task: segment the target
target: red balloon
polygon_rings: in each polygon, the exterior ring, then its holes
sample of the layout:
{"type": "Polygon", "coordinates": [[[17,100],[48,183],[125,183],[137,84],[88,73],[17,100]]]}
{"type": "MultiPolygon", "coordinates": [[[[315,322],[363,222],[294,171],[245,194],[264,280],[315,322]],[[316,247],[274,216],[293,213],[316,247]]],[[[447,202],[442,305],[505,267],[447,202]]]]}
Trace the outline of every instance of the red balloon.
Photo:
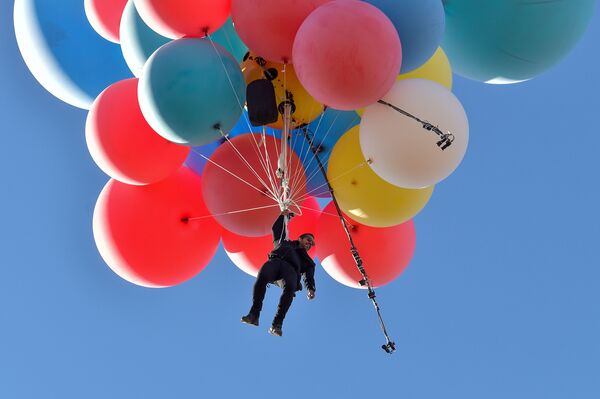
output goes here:
{"type": "Polygon", "coordinates": [[[237,32],[246,45],[253,51],[265,58],[277,62],[292,63],[292,49],[295,37],[299,27],[308,15],[321,5],[332,0],[232,0],[232,18],[237,32]]]}
{"type": "MultiPolygon", "coordinates": [[[[413,255],[416,241],[414,225],[412,220],[399,225],[385,228],[376,228],[363,225],[346,217],[354,243],[359,252],[364,264],[363,264],[372,286],[377,287],[387,284],[399,276],[407,266],[413,255]]],[[[317,254],[325,271],[337,281],[352,288],[361,288],[358,283],[362,279],[350,251],[350,244],[337,215],[330,215],[336,213],[334,204],[330,203],[324,210],[319,220],[318,229],[319,241],[316,246],[317,254]]]]}
{"type": "Polygon", "coordinates": [[[161,35],[174,39],[185,37],[204,37],[208,33],[212,33],[219,29],[225,22],[229,16],[231,9],[231,0],[134,0],[135,7],[146,24],[161,35]]]}
{"type": "Polygon", "coordinates": [[[169,176],[179,169],[188,155],[190,148],[170,142],[155,132],[144,119],[138,101],[137,93],[138,79],[133,78],[117,82],[109,87],[97,97],[88,114],[86,125],[86,139],[89,151],[97,165],[112,178],[128,184],[140,185],[157,182],[169,176]]]}
{"type": "Polygon", "coordinates": [[[101,255],[110,268],[121,277],[134,284],[150,287],[164,287],[177,285],[195,276],[209,263],[216,251],[219,242],[221,230],[206,208],[201,195],[201,177],[183,166],[178,172],[163,181],[145,186],[132,186],[113,180],[109,181],[99,196],[94,212],[93,227],[95,241],[101,255]]]}
{"type": "MultiPolygon", "coordinates": [[[[273,238],[271,234],[261,237],[244,237],[223,229],[223,233],[222,240],[224,248],[228,256],[237,267],[246,273],[255,277],[262,266],[266,262],[268,253],[273,249],[273,238]]],[[[296,216],[291,220],[288,227],[290,231],[289,237],[292,239],[297,239],[301,233],[315,233],[317,221],[320,214],[319,203],[312,197],[308,197],[302,205],[302,215],[296,216]]],[[[309,252],[310,257],[315,256],[314,246],[309,252]]]]}
{"type": "MultiPolygon", "coordinates": [[[[280,139],[267,136],[263,143],[261,134],[248,133],[238,136],[219,146],[205,166],[203,177],[203,193],[208,209],[224,228],[239,235],[253,237],[260,237],[271,233],[272,224],[280,213],[280,209],[272,193],[273,189],[271,183],[278,186],[275,175],[282,144],[280,139]]],[[[289,154],[291,198],[294,203],[301,203],[305,195],[306,178],[302,164],[296,154],[290,150],[289,154]]]]}
{"type": "Polygon", "coordinates": [[[84,4],[85,12],[90,23],[96,32],[106,39],[115,43],[119,43],[120,39],[119,30],[120,32],[120,23],[123,12],[128,0],[85,0],[84,4]]]}
{"type": "Polygon", "coordinates": [[[262,266],[268,258],[268,254],[273,248],[273,239],[271,234],[260,237],[247,237],[238,235],[223,228],[222,242],[226,253],[232,262],[240,269],[244,272],[255,277],[262,266]]]}
{"type": "Polygon", "coordinates": [[[396,79],[401,63],[401,43],[394,25],[384,13],[374,6],[365,2],[356,0],[334,0],[320,7],[307,17],[298,30],[293,47],[293,55],[295,71],[301,83],[312,96],[320,102],[336,109],[345,110],[354,110],[374,103],[381,98],[390,90],[396,79]]]}
{"type": "MultiPolygon", "coordinates": [[[[318,220],[321,214],[320,206],[314,197],[308,197],[300,206],[302,214],[292,218],[288,225],[290,238],[295,240],[302,234],[307,233],[311,233],[315,235],[315,243],[319,240],[316,234],[318,220]]],[[[311,257],[313,257],[317,254],[314,246],[308,252],[311,257]]]]}

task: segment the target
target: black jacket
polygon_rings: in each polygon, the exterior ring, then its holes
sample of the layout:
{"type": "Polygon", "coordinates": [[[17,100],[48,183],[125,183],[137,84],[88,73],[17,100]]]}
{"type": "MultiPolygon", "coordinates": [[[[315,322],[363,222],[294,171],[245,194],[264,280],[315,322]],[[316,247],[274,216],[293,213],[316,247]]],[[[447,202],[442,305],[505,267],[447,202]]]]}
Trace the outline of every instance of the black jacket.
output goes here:
{"type": "Polygon", "coordinates": [[[269,259],[280,259],[285,261],[291,265],[296,271],[298,275],[297,288],[298,291],[302,290],[302,286],[299,281],[302,274],[304,277],[304,284],[306,288],[316,292],[314,277],[315,267],[315,263],[304,248],[300,246],[299,240],[288,240],[284,225],[284,215],[280,215],[273,225],[272,229],[273,233],[274,248],[269,255],[269,259]]]}

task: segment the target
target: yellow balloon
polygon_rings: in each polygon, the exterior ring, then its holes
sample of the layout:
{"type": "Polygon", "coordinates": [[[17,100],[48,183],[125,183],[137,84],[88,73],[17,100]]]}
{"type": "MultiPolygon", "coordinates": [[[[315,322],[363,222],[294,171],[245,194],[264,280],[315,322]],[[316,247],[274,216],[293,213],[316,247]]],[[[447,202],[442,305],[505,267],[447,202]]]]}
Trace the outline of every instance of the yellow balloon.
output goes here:
{"type": "MultiPolygon", "coordinates": [[[[297,77],[294,68],[292,64],[277,63],[272,61],[268,61],[250,52],[241,65],[244,76],[247,84],[258,79],[267,79],[271,80],[274,86],[278,107],[287,101],[292,104],[291,127],[294,128],[311,122],[319,116],[324,110],[324,106],[313,98],[304,88],[297,77]]],[[[283,118],[280,111],[278,122],[267,125],[276,129],[283,129],[283,118]]]]}
{"type": "Polygon", "coordinates": [[[359,140],[359,126],[355,126],[343,135],[335,145],[329,158],[327,175],[339,204],[345,214],[360,223],[374,227],[388,227],[403,223],[413,218],[428,202],[433,192],[434,186],[417,189],[407,189],[395,186],[383,180],[370,168],[361,151],[359,140]]]}
{"type": "MultiPolygon", "coordinates": [[[[418,68],[407,73],[398,75],[397,80],[401,80],[419,78],[433,81],[441,84],[451,90],[453,81],[452,78],[452,70],[448,59],[445,53],[441,47],[438,48],[431,58],[425,63],[418,68]]],[[[355,110],[361,116],[363,115],[364,109],[355,110]]]]}
{"type": "Polygon", "coordinates": [[[428,61],[418,68],[407,73],[401,74],[397,77],[397,80],[401,80],[419,78],[433,81],[441,84],[451,90],[452,88],[452,70],[448,59],[445,53],[441,47],[439,47],[434,54],[428,61]]]}

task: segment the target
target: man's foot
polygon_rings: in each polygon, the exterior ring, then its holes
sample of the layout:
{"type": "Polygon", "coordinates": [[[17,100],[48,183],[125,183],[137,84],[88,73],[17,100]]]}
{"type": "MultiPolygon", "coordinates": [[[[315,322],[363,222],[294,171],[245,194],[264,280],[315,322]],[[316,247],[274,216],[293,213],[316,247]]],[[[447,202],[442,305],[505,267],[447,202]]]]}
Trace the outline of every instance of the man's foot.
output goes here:
{"type": "Polygon", "coordinates": [[[251,313],[250,313],[247,315],[242,317],[241,320],[242,323],[248,324],[256,326],[260,325],[259,324],[259,317],[251,313]]]}
{"type": "Polygon", "coordinates": [[[282,327],[283,326],[274,324],[274,325],[271,326],[268,332],[272,335],[277,336],[282,336],[282,327]]]}

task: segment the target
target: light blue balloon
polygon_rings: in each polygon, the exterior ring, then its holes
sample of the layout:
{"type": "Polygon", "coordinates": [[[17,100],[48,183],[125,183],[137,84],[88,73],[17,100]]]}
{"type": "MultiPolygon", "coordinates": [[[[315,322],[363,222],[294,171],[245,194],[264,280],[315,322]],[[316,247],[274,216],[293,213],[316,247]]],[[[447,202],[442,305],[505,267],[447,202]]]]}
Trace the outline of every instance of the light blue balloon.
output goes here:
{"type": "Polygon", "coordinates": [[[490,83],[514,83],[530,79],[547,70],[561,60],[575,45],[587,28],[593,14],[595,0],[536,1],[510,0],[444,0],[446,16],[446,31],[442,45],[449,58],[453,71],[462,76],[478,81],[490,83]]]}
{"type": "MultiPolygon", "coordinates": [[[[210,157],[215,150],[221,145],[228,145],[226,139],[222,137],[211,143],[201,146],[192,147],[192,148],[185,162],[186,165],[201,176],[207,162],[206,158],[210,157]]],[[[228,132],[227,137],[229,140],[240,135],[252,132],[253,133],[263,133],[263,126],[256,127],[249,124],[249,122],[247,111],[244,110],[236,125],[228,132]]],[[[281,131],[268,127],[264,127],[265,134],[269,136],[281,137],[281,131]]]]}
{"type": "MultiPolygon", "coordinates": [[[[133,1],[129,1],[125,9],[121,20],[120,33],[121,48],[126,61],[130,69],[136,76],[140,76],[144,65],[150,57],[158,48],[172,40],[159,34],[150,28],[142,19],[135,7],[133,1]]],[[[237,59],[238,63],[241,62],[245,54],[248,50],[235,31],[230,17],[220,29],[211,35],[211,39],[223,46],[226,49],[237,59]]]]}
{"type": "Polygon", "coordinates": [[[221,45],[233,55],[240,64],[248,51],[247,46],[242,41],[235,29],[231,18],[229,18],[222,27],[214,33],[210,35],[210,38],[221,45]]]}
{"type": "Polygon", "coordinates": [[[226,132],[234,127],[242,113],[246,90],[245,82],[239,65],[233,56],[221,46],[206,39],[190,39],[175,40],[159,48],[146,63],[139,81],[138,96],[142,113],[153,129],[170,141],[181,144],[195,146],[207,144],[221,137],[220,130],[226,132]]]}
{"type": "MultiPolygon", "coordinates": [[[[334,146],[343,134],[360,123],[360,117],[355,111],[343,111],[327,108],[323,114],[308,125],[308,129],[313,137],[314,144],[319,150],[318,156],[326,171],[327,169],[329,157],[334,146]]],[[[308,144],[301,131],[298,130],[293,133],[292,148],[302,161],[305,171],[307,179],[307,194],[317,197],[330,197],[326,181],[308,144]]]]}
{"type": "Polygon", "coordinates": [[[444,34],[445,22],[444,8],[441,0],[364,0],[379,8],[391,20],[399,34],[402,47],[402,58],[401,73],[405,73],[417,68],[426,62],[438,48],[444,34]]]}
{"type": "Polygon", "coordinates": [[[104,39],[95,32],[89,23],[84,10],[84,0],[62,0],[58,1],[42,0],[16,0],[14,7],[14,23],[17,42],[22,55],[29,69],[44,88],[64,102],[83,109],[89,109],[94,99],[107,87],[113,83],[132,76],[122,56],[119,46],[104,39]]]}
{"type": "Polygon", "coordinates": [[[147,26],[140,16],[135,7],[133,1],[128,1],[121,19],[120,32],[120,39],[122,52],[128,66],[135,76],[140,76],[145,63],[156,50],[163,45],[172,40],[157,33],[147,26]]]}

